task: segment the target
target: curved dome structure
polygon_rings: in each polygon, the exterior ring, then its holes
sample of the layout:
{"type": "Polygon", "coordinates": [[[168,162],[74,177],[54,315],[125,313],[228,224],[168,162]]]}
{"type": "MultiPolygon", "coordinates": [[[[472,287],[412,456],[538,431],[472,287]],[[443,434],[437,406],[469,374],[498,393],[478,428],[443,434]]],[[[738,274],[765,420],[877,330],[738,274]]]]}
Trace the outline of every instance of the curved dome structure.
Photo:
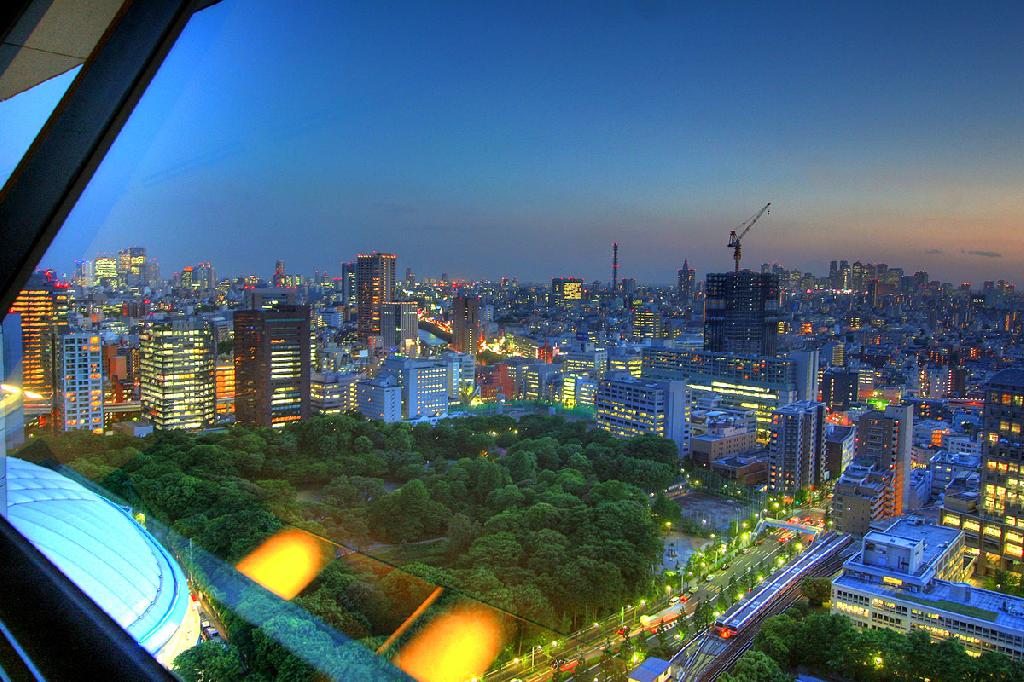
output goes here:
{"type": "Polygon", "coordinates": [[[126,510],[57,472],[16,458],[7,457],[8,518],[12,525],[144,647],[167,666],[181,650],[196,644],[198,633],[198,614],[191,604],[187,581],[177,562],[126,510]]]}

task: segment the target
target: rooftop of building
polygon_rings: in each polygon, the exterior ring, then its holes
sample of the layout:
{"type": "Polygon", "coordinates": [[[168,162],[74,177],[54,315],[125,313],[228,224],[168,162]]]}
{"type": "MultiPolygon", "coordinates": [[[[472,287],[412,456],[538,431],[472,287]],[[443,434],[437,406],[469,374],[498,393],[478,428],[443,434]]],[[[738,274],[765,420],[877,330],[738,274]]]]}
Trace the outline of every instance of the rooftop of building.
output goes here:
{"type": "Polygon", "coordinates": [[[970,453],[956,452],[939,449],[930,459],[931,464],[952,464],[963,467],[972,468],[980,467],[981,458],[980,455],[970,453]]]}
{"type": "Polygon", "coordinates": [[[912,592],[897,586],[867,581],[850,574],[845,573],[832,581],[835,585],[864,592],[891,600],[902,600],[978,621],[987,626],[994,625],[1007,630],[1012,630],[1024,635],[1024,599],[988,590],[973,588],[965,584],[938,580],[931,581],[929,591],[912,592]]]}
{"type": "Polygon", "coordinates": [[[663,659],[651,657],[646,659],[636,667],[629,672],[628,677],[629,681],[642,682],[654,682],[668,670],[670,666],[670,662],[663,659]]]}
{"type": "Polygon", "coordinates": [[[843,470],[838,483],[843,483],[860,484],[871,478],[876,478],[880,479],[884,478],[886,472],[880,471],[875,468],[873,460],[869,457],[855,456],[848,466],[843,470]]]}
{"type": "Polygon", "coordinates": [[[816,401],[806,400],[801,400],[790,403],[778,409],[777,412],[781,414],[799,414],[807,411],[825,407],[824,404],[816,401]]]}
{"type": "Polygon", "coordinates": [[[1008,386],[1024,388],[1024,369],[1012,368],[999,370],[989,378],[989,384],[994,384],[1004,386],[1008,386]]]}
{"type": "Polygon", "coordinates": [[[144,647],[153,654],[159,651],[172,637],[187,617],[190,605],[189,588],[182,570],[168,552],[126,510],[60,473],[17,458],[7,457],[6,461],[8,492],[8,518],[12,525],[144,647]]]}
{"type": "Polygon", "coordinates": [[[666,382],[647,378],[639,378],[634,376],[627,372],[611,372],[605,375],[603,382],[609,382],[624,383],[633,386],[654,389],[663,387],[666,382]]]}
{"type": "Polygon", "coordinates": [[[855,428],[852,426],[847,426],[832,424],[826,429],[826,440],[832,442],[842,442],[855,435],[855,428]]]}
{"type": "Polygon", "coordinates": [[[733,455],[717,459],[713,462],[713,466],[727,468],[737,468],[768,461],[769,455],[768,450],[760,450],[751,452],[733,455]]]}
{"type": "Polygon", "coordinates": [[[914,572],[906,574],[920,577],[934,569],[937,563],[960,534],[959,530],[929,523],[919,517],[911,516],[902,516],[892,521],[886,528],[869,530],[863,538],[862,551],[854,556],[847,562],[848,566],[855,568],[875,567],[875,564],[863,564],[863,551],[873,545],[885,545],[911,549],[918,547],[922,550],[921,561],[914,572]]]}

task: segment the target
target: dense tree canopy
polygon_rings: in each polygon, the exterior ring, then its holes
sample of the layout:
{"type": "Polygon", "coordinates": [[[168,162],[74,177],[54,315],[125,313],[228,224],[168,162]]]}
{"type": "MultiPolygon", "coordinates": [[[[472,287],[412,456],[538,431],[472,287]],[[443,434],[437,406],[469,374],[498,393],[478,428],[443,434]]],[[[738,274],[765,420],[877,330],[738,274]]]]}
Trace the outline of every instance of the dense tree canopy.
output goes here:
{"type": "MultiPolygon", "coordinates": [[[[619,441],[600,431],[555,417],[480,417],[442,421],[438,426],[386,424],[348,415],[312,418],[283,429],[237,427],[201,434],[163,432],[144,439],[74,433],[40,439],[22,454],[28,458],[57,458],[145,514],[228,564],[233,564],[278,530],[289,526],[305,529],[344,546],[387,558],[373,565],[334,561],[294,601],[337,630],[373,646],[380,643],[427,593],[402,582],[416,574],[450,589],[447,594],[467,596],[517,615],[514,639],[527,636],[526,623],[564,630],[604,615],[645,593],[661,550],[658,523],[677,518],[664,496],[654,497],[657,515],[652,513],[648,495],[669,486],[677,475],[677,455],[672,443],[652,436],[619,441]],[[418,550],[426,564],[401,558],[418,550]],[[396,560],[406,572],[392,570],[396,560]]],[[[231,647],[197,649],[179,662],[181,674],[189,680],[202,668],[214,677],[240,663],[254,679],[303,679],[313,673],[267,636],[269,622],[258,627],[231,617],[231,647]]],[[[283,631],[304,627],[289,621],[276,624],[283,631]]]]}
{"type": "Polygon", "coordinates": [[[916,630],[906,635],[895,630],[857,628],[846,616],[817,612],[804,615],[799,609],[790,609],[787,613],[765,620],[755,640],[756,651],[775,663],[774,668],[762,658],[750,660],[742,668],[738,662],[729,678],[730,682],[752,682],[791,678],[778,678],[774,670],[808,669],[823,677],[836,677],[857,682],[879,682],[891,680],[946,682],[961,682],[965,680],[985,680],[991,682],[1007,682],[1024,679],[1024,667],[1001,654],[985,653],[976,658],[968,655],[962,644],[953,640],[932,641],[926,631],[916,630]]]}

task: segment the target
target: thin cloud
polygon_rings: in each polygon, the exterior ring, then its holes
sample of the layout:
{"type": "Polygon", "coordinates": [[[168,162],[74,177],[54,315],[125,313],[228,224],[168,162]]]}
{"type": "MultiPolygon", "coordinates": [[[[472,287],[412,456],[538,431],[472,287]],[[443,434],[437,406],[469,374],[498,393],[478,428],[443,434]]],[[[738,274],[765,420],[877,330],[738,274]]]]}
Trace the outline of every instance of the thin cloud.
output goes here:
{"type": "Polygon", "coordinates": [[[943,249],[939,248],[930,248],[932,249],[927,249],[924,253],[928,255],[941,255],[945,253],[943,249]]]}
{"type": "Polygon", "coordinates": [[[979,250],[965,250],[961,249],[961,253],[967,255],[982,257],[987,258],[1002,258],[1002,253],[993,251],[979,250]]]}

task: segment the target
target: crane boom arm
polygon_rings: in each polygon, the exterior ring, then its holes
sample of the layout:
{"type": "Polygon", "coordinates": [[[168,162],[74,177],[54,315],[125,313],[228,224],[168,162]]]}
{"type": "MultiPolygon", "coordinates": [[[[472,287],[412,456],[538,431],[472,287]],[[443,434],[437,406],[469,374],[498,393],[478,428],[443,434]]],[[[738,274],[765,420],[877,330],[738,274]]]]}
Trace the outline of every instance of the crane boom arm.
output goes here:
{"type": "Polygon", "coordinates": [[[758,220],[770,210],[771,203],[769,202],[757,213],[746,221],[736,227],[734,231],[737,235],[734,241],[738,242],[744,237],[758,220]]]}

